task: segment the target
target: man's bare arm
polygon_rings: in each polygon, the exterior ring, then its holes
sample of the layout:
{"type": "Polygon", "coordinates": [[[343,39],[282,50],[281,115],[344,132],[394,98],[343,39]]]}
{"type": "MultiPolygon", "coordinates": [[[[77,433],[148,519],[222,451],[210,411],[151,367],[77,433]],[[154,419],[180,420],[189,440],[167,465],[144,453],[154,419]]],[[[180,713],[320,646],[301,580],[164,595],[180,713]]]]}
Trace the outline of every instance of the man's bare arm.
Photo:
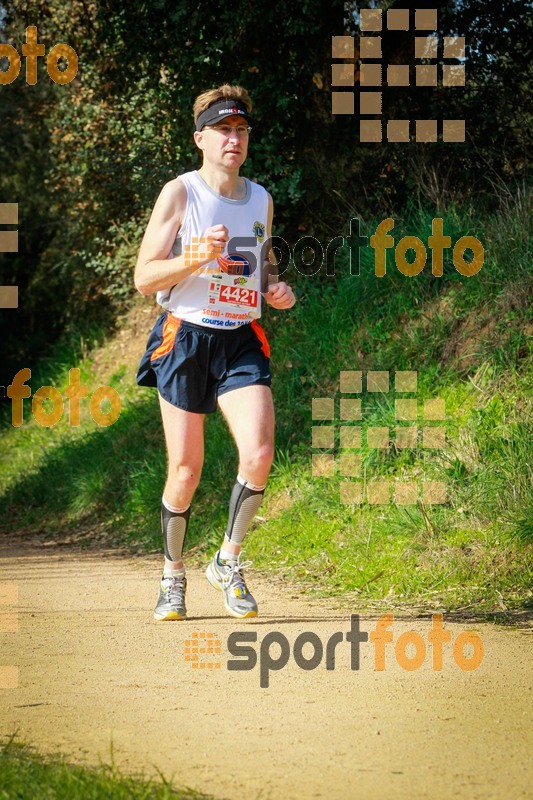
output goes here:
{"type": "Polygon", "coordinates": [[[196,252],[185,252],[170,259],[168,257],[180,229],[185,212],[187,200],[187,191],[183,182],[178,178],[164,185],[156,202],[141,244],[136,265],[134,279],[137,290],[144,296],[170,288],[179,283],[200,267],[206,264],[222,252],[228,239],[228,232],[224,225],[216,225],[206,230],[202,236],[203,242],[196,252]]]}

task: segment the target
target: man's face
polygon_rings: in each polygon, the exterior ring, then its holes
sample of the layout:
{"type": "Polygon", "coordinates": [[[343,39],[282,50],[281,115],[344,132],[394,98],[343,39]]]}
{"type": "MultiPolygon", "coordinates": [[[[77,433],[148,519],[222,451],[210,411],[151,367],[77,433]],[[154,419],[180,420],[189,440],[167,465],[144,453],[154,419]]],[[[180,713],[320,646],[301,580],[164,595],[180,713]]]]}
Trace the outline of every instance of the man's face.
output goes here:
{"type": "Polygon", "coordinates": [[[194,138],[197,145],[203,152],[205,161],[230,169],[239,169],[246,159],[248,146],[248,133],[238,134],[236,128],[247,128],[248,124],[245,118],[239,115],[231,115],[211,126],[205,126],[202,131],[194,133],[194,138]]]}

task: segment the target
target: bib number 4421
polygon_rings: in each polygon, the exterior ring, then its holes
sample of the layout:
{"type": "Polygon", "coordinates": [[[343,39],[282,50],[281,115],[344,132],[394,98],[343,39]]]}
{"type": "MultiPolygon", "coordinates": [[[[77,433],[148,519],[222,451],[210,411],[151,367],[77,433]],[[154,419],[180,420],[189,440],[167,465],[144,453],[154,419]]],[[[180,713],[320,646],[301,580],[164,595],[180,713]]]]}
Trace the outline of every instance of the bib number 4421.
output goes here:
{"type": "Polygon", "coordinates": [[[234,303],[243,306],[255,307],[257,304],[257,291],[248,288],[237,286],[232,286],[222,285],[220,288],[220,301],[230,303],[234,303]]]}

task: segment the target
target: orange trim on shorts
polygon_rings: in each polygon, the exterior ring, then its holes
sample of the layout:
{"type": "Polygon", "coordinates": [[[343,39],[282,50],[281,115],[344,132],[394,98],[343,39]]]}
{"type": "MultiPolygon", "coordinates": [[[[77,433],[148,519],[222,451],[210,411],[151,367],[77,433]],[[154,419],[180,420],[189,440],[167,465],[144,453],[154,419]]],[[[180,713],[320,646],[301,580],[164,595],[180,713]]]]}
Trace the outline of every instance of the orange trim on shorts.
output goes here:
{"type": "Polygon", "coordinates": [[[251,326],[255,333],[261,343],[261,347],[262,351],[267,358],[270,358],[270,346],[265,332],[256,320],[252,320],[251,326]]]}
{"type": "Polygon", "coordinates": [[[163,325],[163,331],[161,344],[153,351],[150,357],[150,362],[169,353],[173,348],[176,336],[182,320],[174,317],[169,311],[163,325]]]}

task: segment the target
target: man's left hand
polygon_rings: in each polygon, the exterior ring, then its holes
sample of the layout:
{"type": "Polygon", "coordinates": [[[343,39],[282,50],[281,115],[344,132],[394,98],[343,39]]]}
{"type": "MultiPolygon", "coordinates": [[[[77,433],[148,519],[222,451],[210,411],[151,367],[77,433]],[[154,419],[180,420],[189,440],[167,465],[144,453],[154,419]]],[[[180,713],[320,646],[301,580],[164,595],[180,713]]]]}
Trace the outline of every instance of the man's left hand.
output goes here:
{"type": "Polygon", "coordinates": [[[271,285],[270,284],[269,290],[263,295],[267,303],[271,306],[277,309],[289,309],[295,304],[296,300],[295,296],[290,286],[282,281],[271,285]]]}

